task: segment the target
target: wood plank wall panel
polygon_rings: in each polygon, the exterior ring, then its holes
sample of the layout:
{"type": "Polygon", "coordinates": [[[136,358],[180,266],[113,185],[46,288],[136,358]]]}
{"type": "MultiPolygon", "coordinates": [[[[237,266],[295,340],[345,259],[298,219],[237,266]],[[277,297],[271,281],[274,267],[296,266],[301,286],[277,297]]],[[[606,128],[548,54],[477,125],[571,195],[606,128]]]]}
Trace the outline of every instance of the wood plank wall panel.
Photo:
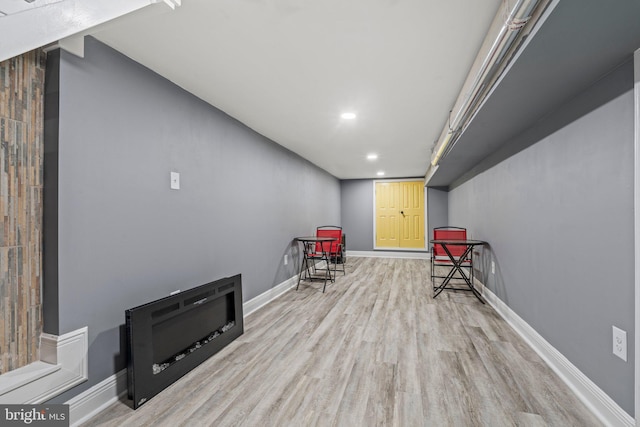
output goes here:
{"type": "Polygon", "coordinates": [[[41,286],[42,282],[42,196],[43,174],[43,121],[45,54],[39,49],[0,63],[0,211],[1,215],[0,234],[0,374],[16,369],[39,359],[39,340],[42,328],[41,286]]]}

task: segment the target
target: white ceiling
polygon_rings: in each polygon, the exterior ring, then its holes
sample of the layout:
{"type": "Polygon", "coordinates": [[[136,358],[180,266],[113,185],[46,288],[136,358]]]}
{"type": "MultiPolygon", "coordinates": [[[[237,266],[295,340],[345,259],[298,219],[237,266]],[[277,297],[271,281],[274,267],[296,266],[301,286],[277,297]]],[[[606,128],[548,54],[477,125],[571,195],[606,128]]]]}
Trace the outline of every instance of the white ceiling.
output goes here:
{"type": "Polygon", "coordinates": [[[297,153],[340,179],[373,178],[379,170],[385,171],[385,177],[423,177],[429,164],[432,146],[440,134],[478,50],[502,0],[350,0],[182,0],[182,6],[172,10],[163,3],[156,4],[120,18],[93,31],[96,38],[149,68],[281,145],[297,153]],[[341,120],[340,113],[353,110],[359,116],[353,121],[341,120]],[[365,158],[369,152],[379,153],[379,159],[372,163],[365,158]]]}

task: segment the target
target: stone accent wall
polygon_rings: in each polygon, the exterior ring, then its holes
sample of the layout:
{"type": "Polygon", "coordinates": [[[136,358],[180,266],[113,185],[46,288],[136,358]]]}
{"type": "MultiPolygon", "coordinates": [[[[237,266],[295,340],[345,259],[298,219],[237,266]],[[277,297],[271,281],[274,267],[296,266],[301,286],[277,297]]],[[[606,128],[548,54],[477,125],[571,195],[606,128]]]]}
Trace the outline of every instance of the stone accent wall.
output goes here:
{"type": "Polygon", "coordinates": [[[40,49],[0,63],[0,239],[0,374],[7,372],[39,360],[39,342],[42,327],[41,286],[42,232],[43,126],[44,82],[46,57],[40,49]]]}

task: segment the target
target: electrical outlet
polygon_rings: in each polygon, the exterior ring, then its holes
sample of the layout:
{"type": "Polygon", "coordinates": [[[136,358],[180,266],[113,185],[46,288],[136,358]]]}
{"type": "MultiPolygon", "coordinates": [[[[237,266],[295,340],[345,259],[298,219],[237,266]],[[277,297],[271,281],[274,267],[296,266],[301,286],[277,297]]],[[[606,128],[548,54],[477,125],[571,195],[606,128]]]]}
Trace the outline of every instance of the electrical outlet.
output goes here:
{"type": "Polygon", "coordinates": [[[287,265],[288,263],[288,256],[286,253],[284,256],[284,265],[287,265]]]}
{"type": "Polygon", "coordinates": [[[627,360],[627,343],[626,332],[612,325],[613,337],[613,354],[619,357],[626,362],[627,360]]]}
{"type": "Polygon", "coordinates": [[[491,273],[494,274],[495,274],[495,262],[493,261],[491,261],[491,273]]]}
{"type": "Polygon", "coordinates": [[[172,189],[179,190],[180,188],[180,174],[177,172],[170,172],[170,188],[172,189]]]}

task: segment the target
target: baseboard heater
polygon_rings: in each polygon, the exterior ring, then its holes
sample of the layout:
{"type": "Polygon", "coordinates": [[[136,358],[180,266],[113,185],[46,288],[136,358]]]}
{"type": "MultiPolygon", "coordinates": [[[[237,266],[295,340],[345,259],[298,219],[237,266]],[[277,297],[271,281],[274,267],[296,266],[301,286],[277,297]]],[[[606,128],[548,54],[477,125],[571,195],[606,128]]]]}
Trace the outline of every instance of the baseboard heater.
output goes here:
{"type": "Polygon", "coordinates": [[[242,291],[241,274],[231,277],[222,279],[130,309],[126,310],[128,396],[132,401],[135,410],[144,403],[240,336],[243,332],[242,291]]]}

